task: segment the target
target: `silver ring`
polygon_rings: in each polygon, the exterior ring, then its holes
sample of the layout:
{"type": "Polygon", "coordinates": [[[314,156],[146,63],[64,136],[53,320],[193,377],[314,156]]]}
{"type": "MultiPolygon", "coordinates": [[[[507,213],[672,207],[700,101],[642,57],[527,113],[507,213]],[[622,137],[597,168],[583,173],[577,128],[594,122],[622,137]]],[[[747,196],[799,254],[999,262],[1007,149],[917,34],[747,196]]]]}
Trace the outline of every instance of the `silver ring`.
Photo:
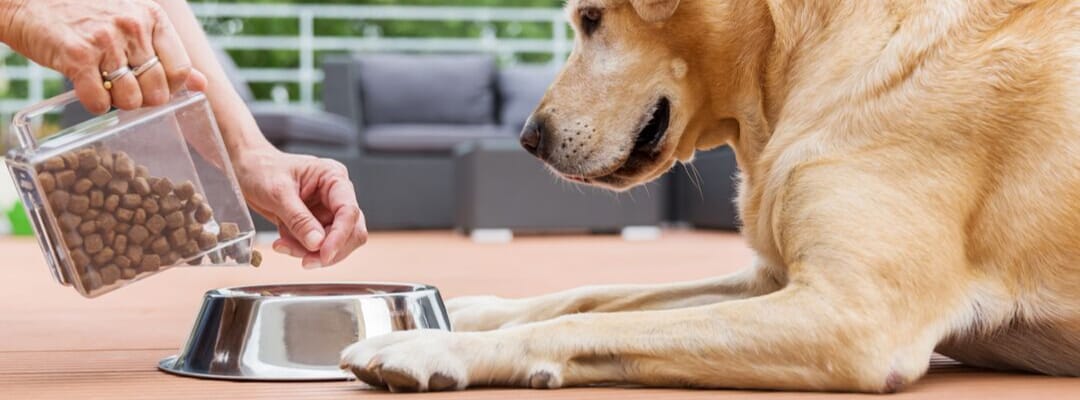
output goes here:
{"type": "Polygon", "coordinates": [[[102,75],[104,79],[103,87],[107,90],[111,90],[113,86],[113,82],[119,79],[128,74],[132,73],[132,71],[129,67],[125,66],[110,73],[102,72],[102,75]]]}
{"type": "Polygon", "coordinates": [[[144,63],[134,68],[133,73],[136,77],[140,76],[151,69],[155,66],[160,63],[160,59],[156,56],[154,56],[144,63]]]}

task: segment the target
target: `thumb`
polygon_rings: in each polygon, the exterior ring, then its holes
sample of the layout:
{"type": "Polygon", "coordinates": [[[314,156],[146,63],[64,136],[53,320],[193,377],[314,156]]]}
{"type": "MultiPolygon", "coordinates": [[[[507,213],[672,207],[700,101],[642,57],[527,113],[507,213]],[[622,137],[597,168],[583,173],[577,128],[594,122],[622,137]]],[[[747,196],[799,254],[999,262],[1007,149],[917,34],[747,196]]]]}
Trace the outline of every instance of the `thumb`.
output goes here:
{"type": "Polygon", "coordinates": [[[186,89],[193,91],[201,92],[205,90],[208,84],[208,80],[204,74],[200,71],[196,69],[192,68],[190,73],[186,82],[186,89]]]}
{"type": "Polygon", "coordinates": [[[318,251],[325,237],[325,233],[321,223],[315,217],[307,206],[301,201],[299,197],[287,196],[281,199],[280,211],[277,213],[281,225],[302,245],[309,251],[314,252],[318,251]]]}

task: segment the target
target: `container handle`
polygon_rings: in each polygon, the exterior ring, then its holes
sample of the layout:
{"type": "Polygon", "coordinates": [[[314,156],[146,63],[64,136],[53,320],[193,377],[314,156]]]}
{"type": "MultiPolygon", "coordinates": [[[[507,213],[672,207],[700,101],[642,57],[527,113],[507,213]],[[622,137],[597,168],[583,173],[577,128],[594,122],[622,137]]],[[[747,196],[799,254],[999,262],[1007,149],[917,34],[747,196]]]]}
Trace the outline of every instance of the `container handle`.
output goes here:
{"type": "Polygon", "coordinates": [[[36,104],[32,105],[20,110],[14,115],[12,123],[12,134],[16,135],[20,148],[27,149],[35,148],[37,144],[33,131],[32,123],[34,119],[39,117],[44,114],[54,110],[71,104],[79,100],[74,91],[70,91],[36,104]]]}

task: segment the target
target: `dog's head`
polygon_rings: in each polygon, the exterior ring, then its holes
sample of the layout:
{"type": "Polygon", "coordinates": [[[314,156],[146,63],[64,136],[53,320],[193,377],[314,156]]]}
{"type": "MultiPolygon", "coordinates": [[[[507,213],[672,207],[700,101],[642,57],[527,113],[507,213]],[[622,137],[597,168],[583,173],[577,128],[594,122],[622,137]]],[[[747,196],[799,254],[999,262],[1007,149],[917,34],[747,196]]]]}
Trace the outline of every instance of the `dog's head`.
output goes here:
{"type": "Polygon", "coordinates": [[[706,101],[706,84],[698,79],[700,72],[694,70],[693,60],[703,38],[695,37],[695,31],[700,32],[701,16],[684,6],[680,9],[680,0],[569,0],[566,7],[568,17],[576,32],[575,47],[564,68],[548,91],[521,134],[521,144],[564,178],[616,189],[625,189],[652,179],[666,172],[679,158],[686,159],[692,156],[697,133],[687,129],[706,101]]]}

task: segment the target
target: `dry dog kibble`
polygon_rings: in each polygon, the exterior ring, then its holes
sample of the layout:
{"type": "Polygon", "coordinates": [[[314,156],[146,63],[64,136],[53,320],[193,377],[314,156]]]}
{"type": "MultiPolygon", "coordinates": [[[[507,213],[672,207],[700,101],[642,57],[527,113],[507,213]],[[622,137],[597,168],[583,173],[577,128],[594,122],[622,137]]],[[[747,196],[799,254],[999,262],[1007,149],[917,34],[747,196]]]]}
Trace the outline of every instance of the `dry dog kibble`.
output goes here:
{"type": "Polygon", "coordinates": [[[102,166],[98,166],[89,172],[88,176],[95,186],[100,188],[104,188],[108,183],[112,181],[113,177],[111,173],[102,166]]]}
{"type": "Polygon", "coordinates": [[[103,207],[106,211],[110,212],[114,212],[118,209],[120,202],[120,196],[116,194],[113,194],[108,196],[105,200],[103,207]]]}
{"type": "Polygon", "coordinates": [[[160,256],[156,254],[148,254],[143,256],[140,265],[140,269],[143,271],[152,271],[156,270],[162,266],[160,256]]]}
{"type": "Polygon", "coordinates": [[[141,263],[144,253],[143,247],[139,246],[129,246],[126,256],[130,259],[133,264],[137,264],[141,263]]]}
{"type": "Polygon", "coordinates": [[[131,225],[127,223],[121,222],[114,227],[115,231],[120,234],[124,234],[128,233],[131,227],[131,225]]]}
{"type": "Polygon", "coordinates": [[[218,240],[223,242],[237,238],[239,235],[239,228],[237,224],[233,223],[221,223],[220,226],[220,231],[218,236],[218,240]]]}
{"type": "Polygon", "coordinates": [[[150,198],[145,198],[141,204],[143,209],[149,214],[158,214],[160,210],[160,206],[157,200],[150,198]]]}
{"type": "Polygon", "coordinates": [[[198,244],[196,240],[188,240],[188,241],[179,246],[180,254],[185,257],[190,257],[196,255],[199,251],[198,244]]]}
{"type": "Polygon", "coordinates": [[[81,249],[76,249],[71,251],[71,258],[75,266],[80,270],[82,270],[88,267],[91,261],[90,257],[81,249]]]}
{"type": "Polygon", "coordinates": [[[138,166],[135,173],[136,177],[147,178],[149,177],[149,170],[147,167],[143,166],[138,166]]]}
{"type": "Polygon", "coordinates": [[[108,183],[108,188],[110,193],[117,194],[126,194],[128,190],[129,186],[129,181],[119,179],[115,179],[108,183]]]}
{"type": "Polygon", "coordinates": [[[183,201],[189,201],[195,193],[195,189],[194,184],[190,181],[185,181],[175,187],[175,193],[178,198],[183,201]]]}
{"type": "Polygon", "coordinates": [[[54,213],[62,212],[66,210],[70,199],[70,194],[67,192],[62,190],[58,190],[49,195],[48,194],[49,203],[53,209],[54,213]]]}
{"type": "Polygon", "coordinates": [[[71,197],[68,203],[67,210],[75,214],[80,215],[84,215],[89,209],[90,200],[87,196],[83,195],[77,195],[71,197]]]}
{"type": "Polygon", "coordinates": [[[217,242],[216,235],[210,232],[203,231],[198,237],[197,241],[199,249],[205,251],[210,249],[216,246],[217,242]]]}
{"type": "Polygon", "coordinates": [[[120,268],[116,265],[111,264],[101,269],[100,273],[104,285],[110,285],[114,283],[121,278],[122,272],[120,268]]]}
{"type": "Polygon", "coordinates": [[[114,259],[114,263],[121,269],[126,269],[131,267],[132,263],[131,259],[124,255],[119,255],[114,259]]]}
{"type": "Polygon", "coordinates": [[[175,211],[165,216],[166,226],[171,229],[175,229],[183,227],[185,223],[185,217],[182,211],[175,211]]]}
{"type": "Polygon", "coordinates": [[[127,209],[122,208],[116,210],[115,215],[120,221],[129,222],[133,219],[135,212],[127,209]]]}
{"type": "Polygon", "coordinates": [[[73,231],[77,229],[82,223],[82,218],[76,215],[68,213],[63,213],[59,218],[59,223],[62,228],[67,231],[73,231]]]}
{"type": "Polygon", "coordinates": [[[205,203],[205,200],[201,194],[195,193],[189,200],[185,205],[185,211],[190,213],[196,210],[205,203]]]}
{"type": "Polygon", "coordinates": [[[114,155],[114,166],[113,171],[119,179],[132,180],[135,176],[135,168],[134,163],[126,153],[119,152],[114,155]]]}
{"type": "Polygon", "coordinates": [[[180,261],[181,259],[180,255],[174,251],[169,251],[166,255],[162,256],[162,263],[166,266],[173,265],[180,261]]]}
{"type": "Polygon", "coordinates": [[[170,249],[168,240],[164,237],[157,237],[151,244],[151,250],[159,255],[163,255],[167,254],[170,249]]]}
{"type": "Polygon", "coordinates": [[[64,234],[64,239],[65,243],[68,247],[73,248],[79,247],[83,245],[83,236],[76,232],[72,231],[64,234]]]}
{"type": "Polygon", "coordinates": [[[125,194],[121,199],[120,205],[125,208],[132,209],[139,207],[142,203],[142,199],[140,195],[136,194],[125,194]]]}
{"type": "Polygon", "coordinates": [[[137,194],[143,196],[149,195],[151,193],[151,189],[150,185],[146,179],[142,177],[138,177],[131,181],[131,189],[137,194]]]}
{"type": "Polygon", "coordinates": [[[101,157],[100,164],[109,170],[114,170],[114,158],[112,154],[107,152],[102,152],[101,157]]]}
{"type": "Polygon", "coordinates": [[[208,205],[204,203],[197,208],[194,213],[194,216],[197,222],[204,224],[208,222],[213,216],[212,210],[208,205]]]}
{"type": "Polygon", "coordinates": [[[161,216],[155,214],[148,219],[146,223],[146,228],[152,233],[156,235],[161,233],[167,224],[165,219],[161,216]]]}
{"type": "Polygon", "coordinates": [[[130,242],[136,245],[140,245],[149,238],[150,234],[149,230],[144,226],[139,225],[135,225],[128,231],[128,237],[130,242]]]}
{"type": "Polygon", "coordinates": [[[97,231],[97,225],[96,221],[87,221],[80,224],[78,228],[78,232],[83,235],[88,235],[92,234],[97,231]]]}
{"type": "Polygon", "coordinates": [[[257,267],[261,266],[263,259],[262,255],[259,251],[255,250],[256,251],[253,251],[251,255],[250,264],[255,267],[257,267]]]}
{"type": "Polygon", "coordinates": [[[113,260],[115,253],[113,249],[108,247],[106,247],[92,257],[95,265],[104,265],[113,260]]]}
{"type": "Polygon", "coordinates": [[[77,150],[78,164],[78,169],[89,171],[99,166],[100,162],[100,157],[94,149],[83,149],[78,151],[77,150]]]}
{"type": "Polygon", "coordinates": [[[121,277],[126,280],[130,280],[135,278],[136,277],[138,273],[136,269],[132,268],[123,268],[121,272],[121,277]]]}
{"type": "Polygon", "coordinates": [[[101,251],[104,247],[104,242],[102,237],[98,234],[95,234],[84,237],[84,248],[87,254],[93,255],[101,251]]]}
{"type": "Polygon", "coordinates": [[[197,266],[202,264],[203,262],[203,257],[200,256],[192,259],[187,262],[188,265],[193,266],[197,266]]]}
{"type": "Polygon", "coordinates": [[[145,210],[141,209],[137,209],[134,213],[133,220],[132,219],[133,224],[145,224],[147,219],[147,214],[145,210]]]}
{"type": "Polygon", "coordinates": [[[89,209],[81,216],[85,219],[96,219],[99,215],[101,213],[99,210],[93,209],[89,209]]]}
{"type": "Polygon", "coordinates": [[[76,181],[73,185],[71,189],[73,193],[80,194],[85,194],[89,192],[93,187],[93,182],[86,178],[81,178],[76,181]]]}
{"type": "Polygon", "coordinates": [[[168,235],[169,244],[173,247],[178,249],[188,243],[187,233],[185,229],[173,229],[168,235]]]}
{"type": "Polygon", "coordinates": [[[126,254],[128,240],[127,236],[122,234],[118,234],[115,238],[112,245],[113,248],[117,254],[126,254]]]}
{"type": "Polygon", "coordinates": [[[48,172],[43,172],[38,175],[38,181],[43,191],[49,193],[56,189],[56,181],[55,177],[52,173],[48,172]]]}
{"type": "Polygon", "coordinates": [[[173,185],[171,181],[167,178],[160,178],[152,183],[152,188],[155,194],[163,197],[167,195],[173,191],[173,185]]]}
{"type": "Polygon", "coordinates": [[[97,224],[98,228],[104,231],[111,232],[115,232],[114,228],[117,223],[117,219],[113,215],[105,213],[101,213],[96,219],[97,224]]]}
{"type": "Polygon", "coordinates": [[[68,189],[76,182],[77,176],[74,171],[68,170],[63,170],[55,174],[56,181],[59,188],[64,190],[68,189]]]}
{"type": "Polygon", "coordinates": [[[160,198],[159,205],[163,214],[168,214],[181,209],[182,205],[181,200],[174,194],[171,193],[167,195],[160,198]]]}
{"type": "Polygon", "coordinates": [[[51,172],[55,172],[63,170],[66,166],[64,160],[59,157],[53,157],[46,160],[43,164],[43,170],[51,172]]]}
{"type": "Polygon", "coordinates": [[[102,208],[104,205],[104,201],[105,197],[103,192],[99,190],[92,190],[89,195],[90,201],[90,208],[102,208]]]}
{"type": "Polygon", "coordinates": [[[60,156],[65,162],[65,168],[73,170],[78,169],[79,163],[78,159],[78,155],[73,152],[69,152],[64,154],[60,156]]]}

